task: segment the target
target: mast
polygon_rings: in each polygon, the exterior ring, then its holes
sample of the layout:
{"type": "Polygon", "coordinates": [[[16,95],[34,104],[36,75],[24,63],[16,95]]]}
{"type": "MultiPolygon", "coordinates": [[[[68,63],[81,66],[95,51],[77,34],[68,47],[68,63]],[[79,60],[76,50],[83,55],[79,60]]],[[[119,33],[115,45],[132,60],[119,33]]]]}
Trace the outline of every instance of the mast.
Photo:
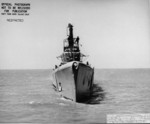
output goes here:
{"type": "Polygon", "coordinates": [[[69,22],[68,26],[69,30],[68,42],[69,40],[69,47],[71,47],[72,48],[74,43],[73,39],[74,41],[73,36],[73,27],[69,22]]]}

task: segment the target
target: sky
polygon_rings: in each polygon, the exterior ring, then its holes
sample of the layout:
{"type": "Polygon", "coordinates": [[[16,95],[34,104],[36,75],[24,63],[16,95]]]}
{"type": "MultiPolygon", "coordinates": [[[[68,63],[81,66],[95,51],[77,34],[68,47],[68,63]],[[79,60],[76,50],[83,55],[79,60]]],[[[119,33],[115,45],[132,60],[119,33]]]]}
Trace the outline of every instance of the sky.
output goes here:
{"type": "MultiPolygon", "coordinates": [[[[11,0],[11,3],[31,3],[31,8],[29,11],[30,15],[28,16],[0,15],[0,69],[50,69],[61,62],[56,57],[60,55],[63,51],[63,40],[67,38],[66,33],[68,23],[73,24],[74,28],[74,36],[80,36],[80,42],[82,45],[81,50],[83,54],[89,55],[89,58],[85,61],[89,61],[90,64],[96,68],[150,68],[150,7],[149,0],[20,0],[11,0]],[[7,19],[24,19],[24,22],[8,22],[7,19]]],[[[0,0],[0,3],[10,2],[10,0],[0,0]]]]}

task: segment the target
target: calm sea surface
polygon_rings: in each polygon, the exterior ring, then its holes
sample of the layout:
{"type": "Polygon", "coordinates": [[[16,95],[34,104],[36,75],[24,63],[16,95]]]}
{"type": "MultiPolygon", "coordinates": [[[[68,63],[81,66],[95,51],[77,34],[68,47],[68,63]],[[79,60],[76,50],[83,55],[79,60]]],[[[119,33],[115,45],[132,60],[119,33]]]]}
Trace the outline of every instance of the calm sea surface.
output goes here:
{"type": "Polygon", "coordinates": [[[54,90],[52,86],[51,77],[51,70],[1,70],[0,73],[0,123],[62,123],[85,123],[89,122],[94,123],[102,123],[106,122],[107,114],[122,114],[145,113],[150,113],[150,69],[96,69],[95,72],[95,83],[92,97],[85,103],[76,103],[72,102],[60,97],[54,90]]]}

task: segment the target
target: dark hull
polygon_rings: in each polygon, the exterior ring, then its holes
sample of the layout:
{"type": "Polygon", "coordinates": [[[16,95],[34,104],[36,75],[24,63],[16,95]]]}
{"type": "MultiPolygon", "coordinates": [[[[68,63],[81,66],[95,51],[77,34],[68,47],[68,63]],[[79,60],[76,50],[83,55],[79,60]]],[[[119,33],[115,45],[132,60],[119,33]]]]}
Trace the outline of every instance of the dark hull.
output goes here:
{"type": "Polygon", "coordinates": [[[87,65],[86,64],[74,61],[72,62],[70,62],[59,67],[53,72],[53,79],[54,79],[53,83],[56,87],[57,91],[59,91],[64,98],[70,99],[74,101],[81,102],[85,100],[90,94],[92,89],[94,74],[94,69],[87,65]]]}

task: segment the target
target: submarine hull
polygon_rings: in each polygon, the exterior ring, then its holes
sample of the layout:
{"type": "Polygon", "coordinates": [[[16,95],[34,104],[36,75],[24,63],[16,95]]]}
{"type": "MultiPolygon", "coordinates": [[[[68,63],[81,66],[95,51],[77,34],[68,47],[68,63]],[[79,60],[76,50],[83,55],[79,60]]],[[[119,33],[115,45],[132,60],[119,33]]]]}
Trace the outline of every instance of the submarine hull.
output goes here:
{"type": "Polygon", "coordinates": [[[80,102],[86,101],[85,100],[89,97],[92,90],[94,71],[95,70],[88,65],[80,62],[74,61],[72,61],[60,66],[56,69],[54,70],[53,75],[53,84],[56,88],[57,91],[60,92],[61,95],[67,99],[69,99],[73,101],[80,102]]]}

